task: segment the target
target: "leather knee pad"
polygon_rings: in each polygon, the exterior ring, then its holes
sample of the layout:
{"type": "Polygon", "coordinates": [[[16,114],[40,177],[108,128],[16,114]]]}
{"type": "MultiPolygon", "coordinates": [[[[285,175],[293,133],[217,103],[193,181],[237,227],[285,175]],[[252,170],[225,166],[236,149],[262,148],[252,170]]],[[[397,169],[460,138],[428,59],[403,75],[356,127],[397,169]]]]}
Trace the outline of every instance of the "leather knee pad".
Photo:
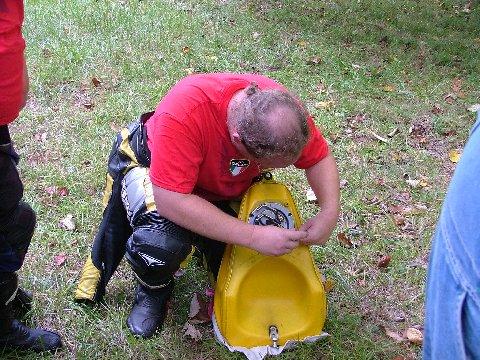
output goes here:
{"type": "Polygon", "coordinates": [[[21,201],[13,212],[11,221],[9,225],[6,229],[5,236],[6,240],[16,253],[23,257],[26,254],[32,238],[36,223],[36,216],[34,210],[25,202],[21,201]]]}
{"type": "Polygon", "coordinates": [[[156,228],[141,227],[135,229],[127,243],[126,253],[126,257],[140,282],[145,285],[151,288],[162,287],[166,286],[172,279],[174,274],[178,269],[182,261],[189,255],[192,250],[191,240],[185,238],[185,230],[180,228],[178,232],[170,230],[166,231],[156,228]]]}

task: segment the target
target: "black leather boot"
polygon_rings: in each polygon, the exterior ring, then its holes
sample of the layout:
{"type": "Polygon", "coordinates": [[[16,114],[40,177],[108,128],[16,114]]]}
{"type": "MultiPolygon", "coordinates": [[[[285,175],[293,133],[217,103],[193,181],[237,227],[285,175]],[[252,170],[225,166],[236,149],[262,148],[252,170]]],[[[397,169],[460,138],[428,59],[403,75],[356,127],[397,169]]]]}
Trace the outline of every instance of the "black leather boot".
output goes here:
{"type": "Polygon", "coordinates": [[[127,324],[131,332],[136,335],[146,338],[152,337],[156,331],[161,329],[165,319],[167,308],[167,303],[171,296],[173,289],[173,280],[166,287],[158,289],[151,289],[141,284],[137,286],[134,304],[130,314],[127,320],[127,324]]]}
{"type": "Polygon", "coordinates": [[[32,304],[33,300],[32,293],[19,287],[18,288],[15,297],[11,302],[11,306],[15,318],[23,318],[32,308],[32,304]]]}
{"type": "Polygon", "coordinates": [[[29,328],[13,318],[13,314],[12,303],[15,298],[17,287],[17,277],[15,273],[2,273],[0,277],[0,348],[14,348],[24,350],[32,350],[37,352],[48,351],[53,351],[63,346],[58,334],[38,328],[34,329],[29,328]]]}

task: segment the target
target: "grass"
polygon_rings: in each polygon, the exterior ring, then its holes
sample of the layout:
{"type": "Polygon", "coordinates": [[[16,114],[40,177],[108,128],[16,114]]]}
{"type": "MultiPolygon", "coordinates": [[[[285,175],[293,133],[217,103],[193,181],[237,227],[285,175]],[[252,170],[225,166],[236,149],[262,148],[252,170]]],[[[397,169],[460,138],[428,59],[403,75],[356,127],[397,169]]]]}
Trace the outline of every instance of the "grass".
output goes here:
{"type": "MultiPolygon", "coordinates": [[[[477,2],[465,10],[468,1],[315,1],[233,0],[71,1],[33,0],[26,3],[25,33],[31,85],[30,101],[12,130],[16,145],[23,158],[20,167],[26,190],[26,198],[38,212],[38,226],[21,275],[24,286],[35,290],[35,306],[30,317],[40,325],[60,331],[68,349],[44,359],[86,359],[242,359],[216,343],[208,326],[201,328],[205,338],[197,344],[181,337],[192,291],[201,291],[206,286],[204,273],[194,266],[179,281],[172,310],[162,335],[147,341],[132,338],[125,324],[133,296],[134,280],[124,263],[109,286],[105,305],[90,309],[73,303],[73,291],[101,215],[101,200],[106,160],[116,129],[143,112],[153,109],[164,93],[183,76],[193,72],[260,72],[276,79],[300,95],[328,139],[346,185],[342,189],[342,210],[337,231],[345,233],[355,245],[352,249],[341,246],[334,235],[326,246],[313,249],[319,266],[337,285],[329,297],[329,312],[325,330],[332,335],[329,339],[282,354],[278,359],[367,359],[420,358],[420,347],[388,338],[384,328],[401,333],[408,327],[423,325],[423,292],[430,241],[443,196],[455,165],[447,157],[451,149],[461,150],[475,117],[465,108],[479,101],[480,9],[477,2]],[[77,227],[73,233],[60,229],[57,223],[69,213],[74,215],[77,227]],[[419,207],[416,214],[405,210],[396,224],[391,206],[419,207]],[[48,186],[66,187],[70,193],[65,197],[46,193],[48,186]],[[393,257],[387,269],[379,269],[377,263],[384,254],[393,257]],[[385,137],[396,128],[396,134],[385,144],[372,134],[385,137]],[[54,258],[60,254],[67,256],[65,263],[57,267],[54,258]],[[412,188],[405,179],[422,180],[421,186],[412,188]],[[93,77],[102,82],[98,87],[92,84],[93,77]]],[[[306,183],[301,172],[291,168],[275,172],[293,191],[304,219],[314,214],[318,209],[305,201],[306,183]]],[[[3,358],[43,358],[27,353],[3,352],[3,358]]]]}

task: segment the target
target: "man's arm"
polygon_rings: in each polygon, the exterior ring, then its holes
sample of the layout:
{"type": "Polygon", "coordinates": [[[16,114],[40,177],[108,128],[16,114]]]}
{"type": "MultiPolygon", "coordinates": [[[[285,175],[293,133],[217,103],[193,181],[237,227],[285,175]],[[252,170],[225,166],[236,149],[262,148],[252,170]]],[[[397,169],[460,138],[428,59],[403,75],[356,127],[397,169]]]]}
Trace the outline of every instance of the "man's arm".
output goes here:
{"type": "Polygon", "coordinates": [[[315,194],[321,209],[319,213],[314,217],[308,220],[299,229],[307,231],[308,235],[302,242],[306,244],[316,244],[321,245],[325,244],[336,225],[339,214],[339,176],[335,160],[331,154],[330,154],[319,162],[306,170],[307,179],[311,187],[315,194]]]}
{"type": "Polygon", "coordinates": [[[181,226],[194,232],[212,239],[224,242],[248,247],[266,255],[282,255],[291,252],[307,235],[306,231],[291,230],[279,228],[274,226],[259,226],[248,224],[223,212],[207,201],[193,194],[183,194],[163,189],[153,184],[153,191],[157,210],[160,215],[181,226]]]}

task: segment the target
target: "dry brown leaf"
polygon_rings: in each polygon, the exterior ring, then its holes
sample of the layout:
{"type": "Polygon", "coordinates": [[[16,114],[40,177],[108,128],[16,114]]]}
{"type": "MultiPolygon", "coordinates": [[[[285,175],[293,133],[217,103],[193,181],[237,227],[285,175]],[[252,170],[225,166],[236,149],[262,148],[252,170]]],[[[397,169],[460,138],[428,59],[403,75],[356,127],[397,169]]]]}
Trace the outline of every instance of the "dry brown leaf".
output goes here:
{"type": "Polygon", "coordinates": [[[93,108],[94,105],[93,102],[89,101],[85,101],[82,105],[87,109],[89,110],[93,108]]]}
{"type": "Polygon", "coordinates": [[[57,194],[62,197],[65,197],[69,195],[69,190],[65,187],[61,187],[57,189],[57,194]]]}
{"type": "Polygon", "coordinates": [[[335,104],[335,101],[333,100],[329,100],[327,101],[322,101],[315,103],[314,107],[318,109],[322,109],[329,110],[333,108],[335,104]]]}
{"type": "Polygon", "coordinates": [[[183,335],[184,337],[188,337],[195,341],[196,342],[200,341],[202,338],[202,333],[192,324],[187,321],[184,326],[183,329],[183,335]]]}
{"type": "Polygon", "coordinates": [[[328,278],[323,282],[323,284],[325,293],[328,293],[334,288],[335,284],[333,280],[328,278]]]}
{"type": "Polygon", "coordinates": [[[184,54],[188,54],[190,51],[190,47],[188,46],[184,46],[183,48],[182,46],[182,51],[184,54]]]}
{"type": "Polygon", "coordinates": [[[194,293],[191,301],[189,315],[189,319],[188,321],[192,324],[196,324],[210,322],[211,318],[209,315],[209,305],[208,301],[204,301],[199,295],[198,293],[194,293]]]}
{"type": "Polygon", "coordinates": [[[102,83],[98,78],[94,77],[91,80],[93,85],[96,87],[97,87],[101,86],[102,83]]]}
{"type": "Polygon", "coordinates": [[[461,78],[454,78],[452,81],[452,91],[456,93],[457,93],[462,90],[461,89],[463,81],[461,78]]]}
{"type": "Polygon", "coordinates": [[[346,248],[351,248],[353,247],[353,243],[352,243],[344,232],[341,232],[337,234],[337,238],[343,246],[348,247],[346,248]]]}
{"type": "Polygon", "coordinates": [[[444,98],[445,102],[449,104],[453,104],[454,103],[456,98],[457,98],[457,95],[453,93],[450,93],[444,96],[444,98]]]}
{"type": "Polygon", "coordinates": [[[438,105],[436,104],[432,107],[431,112],[436,115],[443,113],[443,109],[438,105]]]}
{"type": "Polygon", "coordinates": [[[387,84],[382,87],[382,89],[383,91],[388,92],[394,92],[396,89],[395,85],[389,84],[387,84]]]}
{"type": "Polygon", "coordinates": [[[423,333],[419,330],[415,328],[408,328],[405,333],[406,338],[412,343],[417,345],[421,345],[423,341],[423,333]]]}
{"type": "Polygon", "coordinates": [[[459,159],[460,161],[461,154],[456,150],[454,149],[449,151],[449,158],[452,163],[458,163],[459,159]]]}
{"type": "Polygon", "coordinates": [[[404,341],[405,340],[403,336],[395,331],[392,330],[385,327],[384,328],[385,334],[389,337],[393,339],[398,342],[404,341]]]}
{"type": "Polygon", "coordinates": [[[391,257],[389,255],[385,255],[378,261],[377,266],[380,268],[384,268],[388,267],[389,264],[391,260],[391,257]]]}
{"type": "Polygon", "coordinates": [[[397,226],[401,227],[405,225],[406,221],[405,217],[399,214],[394,214],[393,218],[395,223],[397,226]]]}

